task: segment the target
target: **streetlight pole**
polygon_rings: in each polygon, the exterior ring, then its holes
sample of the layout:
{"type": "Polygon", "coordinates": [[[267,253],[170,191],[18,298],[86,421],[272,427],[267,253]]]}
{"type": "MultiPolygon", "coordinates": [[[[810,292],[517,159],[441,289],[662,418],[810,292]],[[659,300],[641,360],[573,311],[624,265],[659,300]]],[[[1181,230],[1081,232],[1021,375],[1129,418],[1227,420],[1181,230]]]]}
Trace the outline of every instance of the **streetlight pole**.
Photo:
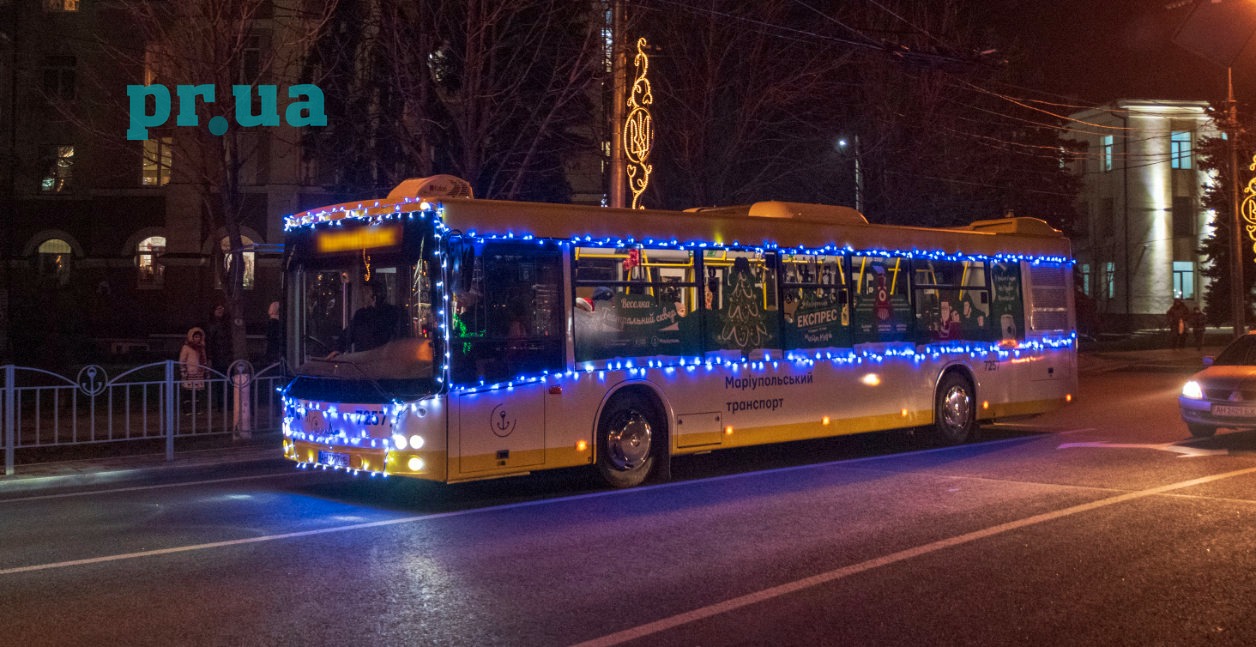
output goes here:
{"type": "Polygon", "coordinates": [[[863,200],[863,178],[859,137],[857,134],[853,136],[854,158],[855,192],[855,207],[858,212],[863,213],[864,209],[863,200]]]}
{"type": "Polygon", "coordinates": [[[609,171],[609,207],[622,208],[626,206],[626,161],[622,135],[626,113],[626,46],[622,41],[627,37],[625,31],[626,22],[625,9],[623,0],[615,0],[612,7],[612,110],[611,119],[612,123],[610,136],[611,144],[609,171]]]}
{"type": "MultiPolygon", "coordinates": [[[[863,214],[863,174],[859,138],[858,134],[852,137],[852,142],[854,178],[854,204],[856,210],[863,214]]],[[[844,150],[848,146],[846,138],[839,138],[837,144],[839,148],[844,150]]]]}
{"type": "Polygon", "coordinates": [[[1231,231],[1232,236],[1230,252],[1231,260],[1231,309],[1234,320],[1233,331],[1236,337],[1243,335],[1246,331],[1246,314],[1243,248],[1239,192],[1239,171],[1237,151],[1238,126],[1237,109],[1233,88],[1232,67],[1227,67],[1227,76],[1228,146],[1230,158],[1231,192],[1231,231]]]}

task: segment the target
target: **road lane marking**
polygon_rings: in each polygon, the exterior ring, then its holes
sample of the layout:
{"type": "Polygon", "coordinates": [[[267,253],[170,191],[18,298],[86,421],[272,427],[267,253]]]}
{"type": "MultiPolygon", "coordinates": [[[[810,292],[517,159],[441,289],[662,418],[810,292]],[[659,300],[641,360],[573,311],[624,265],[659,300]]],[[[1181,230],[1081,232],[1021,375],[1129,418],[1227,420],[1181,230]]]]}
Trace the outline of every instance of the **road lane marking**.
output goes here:
{"type": "Polygon", "coordinates": [[[1056,449],[1063,449],[1084,447],[1095,448],[1117,448],[1150,449],[1181,454],[1180,458],[1185,458],[1205,456],[1228,455],[1230,450],[1222,449],[1205,449],[1171,443],[1150,443],[1146,444],[1132,443],[1111,443],[1107,441],[1094,441],[1090,442],[1064,443],[1060,445],[1056,449]]]}
{"type": "Polygon", "coordinates": [[[411,516],[361,523],[229,540],[118,554],[50,563],[0,569],[0,576],[43,571],[149,557],[168,555],[304,537],[436,520],[488,512],[506,511],[528,507],[598,498],[633,492],[647,491],[651,488],[639,488],[632,490],[610,490],[554,499],[543,499],[471,509],[411,516]]]}
{"type": "Polygon", "coordinates": [[[1128,493],[1004,523],[908,549],[727,600],[580,643],[572,647],[608,647],[639,639],[687,624],[731,612],[741,608],[839,580],[871,570],[1026,527],[1113,505],[1224,479],[1256,473],[1256,466],[1244,469],[1213,475],[1128,493]]]}

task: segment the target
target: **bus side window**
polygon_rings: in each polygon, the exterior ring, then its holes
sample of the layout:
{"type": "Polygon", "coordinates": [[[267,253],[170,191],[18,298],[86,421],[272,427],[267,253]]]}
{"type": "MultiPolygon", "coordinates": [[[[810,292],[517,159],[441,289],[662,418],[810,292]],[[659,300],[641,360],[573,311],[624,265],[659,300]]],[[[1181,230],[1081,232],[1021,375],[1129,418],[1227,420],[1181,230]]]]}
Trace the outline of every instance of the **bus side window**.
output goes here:
{"type": "Polygon", "coordinates": [[[704,312],[707,350],[737,350],[747,357],[757,351],[774,350],[780,347],[779,304],[776,275],[779,268],[776,255],[756,252],[720,251],[704,259],[708,272],[707,287],[713,308],[704,312]]]}
{"type": "Polygon", "coordinates": [[[782,282],[783,340],[785,349],[799,349],[850,346],[849,292],[843,257],[836,256],[800,254],[784,257],[782,282]]]}
{"type": "Polygon", "coordinates": [[[907,262],[901,258],[865,257],[857,256],[852,258],[851,269],[852,282],[860,287],[853,304],[852,327],[853,342],[857,343],[903,341],[909,340],[912,313],[907,284],[907,262]]]}
{"type": "Polygon", "coordinates": [[[564,362],[562,326],[561,252],[557,249],[512,242],[491,242],[483,245],[474,264],[462,263],[460,269],[475,271],[476,281],[462,281],[455,275],[454,286],[467,286],[466,293],[454,292],[454,328],[452,332],[453,380],[459,383],[495,383],[544,372],[561,370],[564,362]]]}
{"type": "Polygon", "coordinates": [[[913,267],[913,288],[917,343],[957,341],[984,341],[990,339],[990,302],[985,263],[981,261],[916,260],[913,267]]]}

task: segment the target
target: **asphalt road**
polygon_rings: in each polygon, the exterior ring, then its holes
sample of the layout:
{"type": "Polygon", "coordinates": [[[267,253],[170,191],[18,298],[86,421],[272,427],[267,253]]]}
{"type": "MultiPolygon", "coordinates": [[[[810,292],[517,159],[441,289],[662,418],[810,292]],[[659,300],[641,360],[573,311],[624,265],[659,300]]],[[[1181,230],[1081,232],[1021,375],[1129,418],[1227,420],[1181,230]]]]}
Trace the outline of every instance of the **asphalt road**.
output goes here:
{"type": "Polygon", "coordinates": [[[935,446],[924,436],[893,433],[710,454],[675,461],[673,482],[610,492],[583,470],[457,486],[358,478],[267,463],[183,471],[100,486],[0,493],[0,645],[247,645],[314,644],[447,645],[937,645],[1256,644],[1256,538],[1256,433],[1234,432],[1188,441],[1174,399],[1182,373],[1117,371],[1086,375],[1078,402],[1063,411],[1020,423],[986,428],[981,442],[953,448],[935,446]]]}

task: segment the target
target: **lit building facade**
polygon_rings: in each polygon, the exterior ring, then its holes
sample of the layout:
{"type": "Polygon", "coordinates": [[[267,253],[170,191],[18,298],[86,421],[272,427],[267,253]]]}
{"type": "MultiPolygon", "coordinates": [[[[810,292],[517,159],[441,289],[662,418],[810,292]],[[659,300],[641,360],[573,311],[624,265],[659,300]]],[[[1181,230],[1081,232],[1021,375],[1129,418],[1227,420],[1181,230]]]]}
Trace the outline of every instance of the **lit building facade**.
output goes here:
{"type": "Polygon", "coordinates": [[[1164,314],[1178,297],[1191,306],[1202,306],[1206,279],[1200,272],[1202,259],[1196,250],[1211,230],[1213,213],[1203,210],[1201,196],[1209,175],[1199,168],[1198,150],[1201,139],[1222,136],[1208,112],[1206,101],[1120,100],[1073,114],[1065,138],[1085,143],[1084,154],[1075,161],[1073,170],[1083,178],[1079,221],[1073,238],[1078,288],[1093,301],[1101,331],[1116,332],[1164,326],[1164,314]]]}

